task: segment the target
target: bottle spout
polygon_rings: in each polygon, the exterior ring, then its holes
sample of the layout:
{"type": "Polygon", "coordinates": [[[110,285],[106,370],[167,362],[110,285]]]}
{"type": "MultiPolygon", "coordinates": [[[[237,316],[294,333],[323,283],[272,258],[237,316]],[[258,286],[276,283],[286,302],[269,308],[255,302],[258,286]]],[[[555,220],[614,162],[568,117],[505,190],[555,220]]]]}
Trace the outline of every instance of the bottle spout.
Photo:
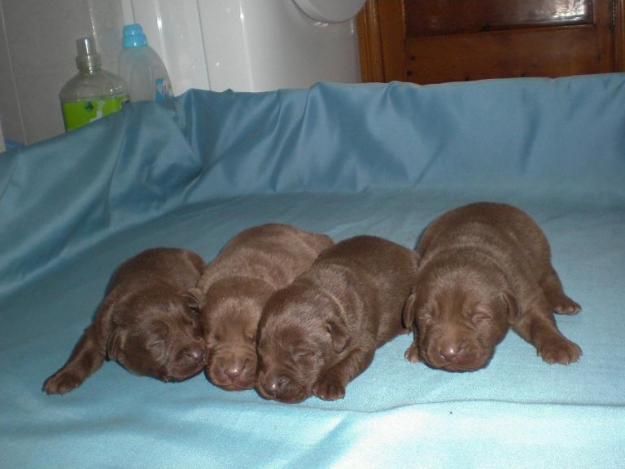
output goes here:
{"type": "Polygon", "coordinates": [[[79,70],[86,72],[90,72],[99,69],[101,65],[101,59],[99,54],[97,51],[93,37],[88,36],[80,38],[76,41],[77,52],[76,63],[79,70]]]}

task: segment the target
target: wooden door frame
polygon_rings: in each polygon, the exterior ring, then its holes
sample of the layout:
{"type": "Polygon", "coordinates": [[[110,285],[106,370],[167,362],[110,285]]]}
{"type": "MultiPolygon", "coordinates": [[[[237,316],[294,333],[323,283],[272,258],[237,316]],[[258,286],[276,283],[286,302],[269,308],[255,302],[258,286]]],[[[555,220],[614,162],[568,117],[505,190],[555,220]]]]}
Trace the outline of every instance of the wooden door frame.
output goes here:
{"type": "MultiPolygon", "coordinates": [[[[363,82],[385,82],[406,79],[405,58],[403,57],[405,44],[405,21],[404,0],[367,0],[364,7],[357,17],[357,24],[360,52],[361,78],[363,82]],[[387,40],[382,42],[383,33],[387,40]]],[[[615,39],[614,62],[616,71],[625,71],[625,0],[612,0],[615,29],[615,39]]]]}
{"type": "Polygon", "coordinates": [[[359,39],[362,82],[386,82],[394,80],[405,80],[405,62],[404,58],[405,28],[405,21],[404,0],[367,0],[364,7],[357,17],[357,26],[359,39]],[[383,34],[386,40],[382,41],[383,34]]]}
{"type": "Polygon", "coordinates": [[[614,7],[615,37],[616,39],[615,44],[615,67],[617,71],[625,71],[625,0],[615,0],[614,7]]]}

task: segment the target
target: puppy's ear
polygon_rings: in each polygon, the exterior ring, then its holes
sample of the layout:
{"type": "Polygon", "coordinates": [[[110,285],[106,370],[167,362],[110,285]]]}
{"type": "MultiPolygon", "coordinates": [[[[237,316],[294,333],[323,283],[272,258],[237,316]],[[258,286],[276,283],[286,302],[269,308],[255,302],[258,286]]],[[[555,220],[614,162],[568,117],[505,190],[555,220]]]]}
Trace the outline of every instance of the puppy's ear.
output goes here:
{"type": "Polygon", "coordinates": [[[204,304],[205,296],[202,290],[196,287],[187,290],[183,293],[183,297],[187,305],[192,311],[196,312],[200,312],[204,304]]]}
{"type": "Polygon", "coordinates": [[[106,360],[115,360],[123,347],[126,339],[126,332],[118,327],[113,327],[109,335],[106,346],[106,360]]]}
{"type": "Polygon", "coordinates": [[[416,251],[412,251],[412,258],[414,269],[414,273],[415,277],[417,274],[417,270],[419,266],[421,261],[421,257],[419,253],[416,251]]]}
{"type": "Polygon", "coordinates": [[[507,310],[508,323],[512,324],[520,318],[521,314],[517,301],[513,294],[507,291],[502,294],[502,298],[507,310]]]}
{"type": "Polygon", "coordinates": [[[411,329],[414,323],[415,317],[415,308],[418,294],[414,286],[411,293],[405,301],[402,313],[402,323],[403,327],[407,329],[411,329]]]}
{"type": "Polygon", "coordinates": [[[331,336],[334,350],[337,354],[343,352],[349,344],[351,339],[349,335],[345,324],[343,320],[339,318],[327,320],[326,329],[331,336]]]}

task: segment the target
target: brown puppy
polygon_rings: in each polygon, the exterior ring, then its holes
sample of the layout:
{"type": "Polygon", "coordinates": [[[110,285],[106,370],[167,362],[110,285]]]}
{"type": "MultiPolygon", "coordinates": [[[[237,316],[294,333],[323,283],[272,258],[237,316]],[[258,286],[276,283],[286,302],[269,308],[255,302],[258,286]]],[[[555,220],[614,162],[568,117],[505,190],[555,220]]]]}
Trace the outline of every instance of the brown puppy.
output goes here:
{"type": "Polygon", "coordinates": [[[193,293],[202,303],[202,318],[209,355],[206,373],[211,382],[228,390],[252,389],[256,382],[257,357],[256,352],[256,330],[263,306],[273,292],[288,285],[295,277],[311,266],[321,251],[333,245],[332,239],[325,235],[311,233],[284,224],[268,224],[245,230],[235,237],[224,247],[219,255],[206,269],[193,293]]]}
{"type": "Polygon", "coordinates": [[[541,229],[527,214],[509,205],[490,203],[476,203],[447,212],[426,229],[417,249],[420,260],[418,277],[403,316],[405,326],[415,326],[415,340],[406,352],[406,358],[412,362],[422,359],[431,367],[455,371],[470,371],[485,367],[493,356],[496,345],[502,340],[510,327],[534,346],[546,362],[566,364],[577,361],[581,354],[581,349],[562,335],[556,327],[553,311],[563,314],[576,314],[581,307],[565,295],[558,276],[551,263],[549,244],[541,229]]]}
{"type": "Polygon", "coordinates": [[[369,236],[359,236],[341,242],[322,253],[309,270],[300,276],[289,286],[273,294],[265,306],[259,328],[258,354],[260,358],[258,390],[263,397],[290,403],[300,402],[313,394],[321,399],[334,400],[344,397],[347,384],[367,368],[372,360],[376,349],[399,334],[408,332],[401,323],[402,308],[414,282],[416,271],[416,256],[414,251],[380,238],[369,236]]]}
{"type": "Polygon", "coordinates": [[[180,381],[199,373],[205,365],[205,350],[197,310],[193,310],[186,291],[195,285],[200,277],[204,264],[200,256],[190,251],[168,248],[157,248],[144,251],[121,265],[112,278],[106,295],[91,326],[86,329],[66,365],[44,383],[44,389],[49,394],[64,394],[79,386],[92,374],[99,369],[105,359],[114,359],[134,374],[151,376],[164,381],[180,381]]]}

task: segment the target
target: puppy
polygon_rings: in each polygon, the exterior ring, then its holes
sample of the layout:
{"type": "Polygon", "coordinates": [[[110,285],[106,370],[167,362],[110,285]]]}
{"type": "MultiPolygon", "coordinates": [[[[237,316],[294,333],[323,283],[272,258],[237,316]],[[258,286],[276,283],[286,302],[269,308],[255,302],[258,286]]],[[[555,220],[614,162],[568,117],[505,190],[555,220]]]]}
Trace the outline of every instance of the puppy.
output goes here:
{"type": "Polygon", "coordinates": [[[263,397],[296,404],[313,395],[325,400],[336,400],[344,397],[347,384],[366,369],[372,361],[376,349],[399,334],[409,332],[402,325],[402,309],[416,277],[416,256],[414,251],[380,238],[369,236],[359,236],[341,242],[323,252],[308,271],[301,275],[289,286],[273,294],[265,306],[259,327],[258,352],[260,357],[258,391],[263,397]]]}
{"type": "Polygon", "coordinates": [[[419,271],[413,292],[408,299],[403,317],[406,327],[414,327],[415,339],[404,355],[411,362],[424,361],[431,367],[454,371],[471,371],[486,367],[493,355],[497,344],[501,342],[510,327],[536,348],[539,355],[548,363],[568,364],[577,361],[582,350],[557,330],[553,312],[575,315],[581,307],[564,293],[560,280],[551,263],[550,247],[545,236],[539,227],[527,214],[509,205],[490,203],[475,203],[447,212],[426,229],[417,249],[420,260],[419,271]]]}
{"type": "Polygon", "coordinates": [[[147,250],[128,260],[121,265],[112,278],[106,295],[91,326],[87,328],[75,348],[67,364],[45,382],[44,389],[49,394],[64,394],[79,386],[92,374],[99,369],[105,359],[114,359],[128,370],[136,374],[149,376],[165,381],[180,381],[199,373],[205,365],[205,349],[197,311],[187,296],[187,290],[195,286],[200,277],[204,264],[200,256],[190,251],[168,248],[157,248],[147,250]]]}
{"type": "Polygon", "coordinates": [[[209,353],[209,361],[206,368],[207,377],[214,384],[228,390],[252,389],[256,381],[257,358],[256,353],[256,332],[262,309],[266,301],[273,292],[284,287],[312,264],[321,251],[334,244],[328,236],[306,232],[289,225],[268,224],[245,230],[231,240],[223,249],[219,255],[206,269],[193,293],[202,305],[202,319],[205,329],[205,337],[209,353]]]}

